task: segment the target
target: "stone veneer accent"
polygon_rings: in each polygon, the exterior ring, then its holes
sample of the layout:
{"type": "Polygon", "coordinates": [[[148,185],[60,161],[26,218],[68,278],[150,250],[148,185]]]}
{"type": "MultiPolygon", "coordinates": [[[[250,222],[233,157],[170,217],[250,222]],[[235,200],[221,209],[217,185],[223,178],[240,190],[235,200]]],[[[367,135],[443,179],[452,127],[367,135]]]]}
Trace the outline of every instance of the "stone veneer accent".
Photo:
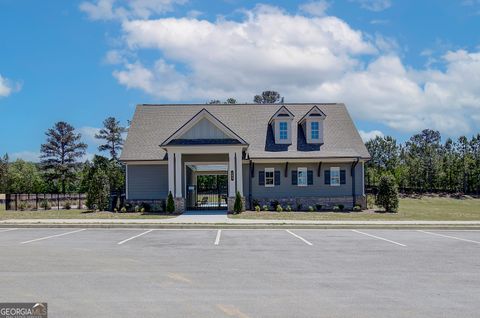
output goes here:
{"type": "MultiPolygon", "coordinates": [[[[234,211],[235,197],[228,197],[227,199],[227,203],[228,211],[229,213],[233,213],[234,211]]],[[[242,211],[245,211],[246,207],[246,202],[245,197],[243,197],[241,198],[242,202],[242,207],[243,207],[242,211]]]]}
{"type": "Polygon", "coordinates": [[[185,198],[174,198],[175,208],[175,212],[177,213],[181,213],[185,212],[185,202],[186,202],[185,198]]]}
{"type": "MultiPolygon", "coordinates": [[[[265,205],[273,209],[270,204],[275,201],[276,201],[285,209],[287,205],[291,206],[292,210],[297,210],[297,208],[301,203],[302,207],[301,210],[308,210],[308,207],[311,206],[315,209],[317,204],[322,205],[322,209],[332,209],[336,205],[344,205],[346,209],[353,209],[353,200],[352,196],[341,196],[337,197],[308,197],[286,198],[256,198],[252,199],[252,206],[256,200],[261,209],[265,205]]],[[[366,196],[357,196],[355,204],[360,205],[362,209],[366,209],[366,196]]],[[[251,208],[252,209],[256,208],[253,205],[251,208]]]]}

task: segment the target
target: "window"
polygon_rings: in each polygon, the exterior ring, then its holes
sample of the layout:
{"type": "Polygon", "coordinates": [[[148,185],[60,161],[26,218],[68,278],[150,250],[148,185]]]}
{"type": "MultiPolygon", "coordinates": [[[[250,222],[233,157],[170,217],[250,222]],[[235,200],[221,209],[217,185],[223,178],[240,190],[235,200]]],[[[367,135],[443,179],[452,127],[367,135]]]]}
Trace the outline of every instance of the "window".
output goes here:
{"type": "Polygon", "coordinates": [[[274,172],[274,168],[265,168],[265,187],[273,187],[275,183],[274,177],[275,173],[274,172]]]}
{"type": "Polygon", "coordinates": [[[280,140],[287,140],[288,138],[288,126],[287,122],[280,122],[279,125],[279,130],[280,140]]]}
{"type": "Polygon", "coordinates": [[[307,168],[301,167],[298,168],[297,177],[297,181],[298,186],[307,186],[308,182],[307,175],[307,168]]]}
{"type": "Polygon", "coordinates": [[[319,139],[319,123],[318,121],[314,121],[312,122],[311,123],[311,139],[315,140],[319,139]]]}
{"type": "Polygon", "coordinates": [[[338,167],[331,167],[330,170],[330,185],[333,186],[340,186],[340,168],[338,167]]]}

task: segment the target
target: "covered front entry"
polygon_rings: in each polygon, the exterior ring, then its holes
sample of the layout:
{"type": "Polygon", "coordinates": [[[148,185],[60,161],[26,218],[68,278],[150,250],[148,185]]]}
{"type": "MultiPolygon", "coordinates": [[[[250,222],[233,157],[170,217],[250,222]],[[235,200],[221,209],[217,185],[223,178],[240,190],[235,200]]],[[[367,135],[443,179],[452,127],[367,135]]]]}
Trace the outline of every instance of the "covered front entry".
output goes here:
{"type": "Polygon", "coordinates": [[[186,164],[186,177],[187,181],[186,190],[186,206],[187,210],[226,210],[228,206],[228,164],[205,164],[186,164]]]}

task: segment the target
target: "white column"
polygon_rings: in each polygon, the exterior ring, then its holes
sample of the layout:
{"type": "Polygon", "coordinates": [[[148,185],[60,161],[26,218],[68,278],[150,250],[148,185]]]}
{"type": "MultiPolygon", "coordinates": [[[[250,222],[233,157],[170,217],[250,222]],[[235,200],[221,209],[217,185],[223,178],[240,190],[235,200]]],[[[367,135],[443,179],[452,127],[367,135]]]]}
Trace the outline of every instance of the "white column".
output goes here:
{"type": "Polygon", "coordinates": [[[175,194],[175,190],[174,167],[174,154],[173,152],[169,152],[168,155],[168,186],[169,192],[171,192],[174,197],[175,194]]]}
{"type": "Polygon", "coordinates": [[[239,195],[243,196],[243,176],[242,157],[242,152],[241,150],[236,152],[236,177],[237,191],[241,194],[239,195]]]}
{"type": "Polygon", "coordinates": [[[229,154],[228,174],[228,196],[230,197],[234,197],[236,189],[235,188],[235,177],[236,179],[235,172],[235,152],[231,151],[229,154]]]}
{"type": "Polygon", "coordinates": [[[182,162],[181,157],[182,159],[182,154],[180,153],[175,153],[175,197],[180,198],[182,197],[182,169],[182,162]]]}

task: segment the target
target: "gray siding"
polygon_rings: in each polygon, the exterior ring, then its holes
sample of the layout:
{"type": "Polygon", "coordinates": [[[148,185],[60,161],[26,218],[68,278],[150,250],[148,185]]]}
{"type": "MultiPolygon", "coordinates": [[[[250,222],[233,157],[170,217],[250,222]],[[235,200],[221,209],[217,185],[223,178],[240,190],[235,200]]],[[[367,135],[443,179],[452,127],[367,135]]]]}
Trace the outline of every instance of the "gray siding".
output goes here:
{"type": "MultiPolygon", "coordinates": [[[[252,198],[269,198],[274,199],[304,197],[329,197],[352,196],[352,190],[351,163],[345,163],[333,164],[322,163],[320,176],[317,175],[318,163],[289,163],[287,175],[285,177],[285,164],[262,164],[256,163],[254,169],[255,172],[252,181],[252,198]],[[299,167],[305,167],[309,170],[313,170],[313,185],[304,186],[292,185],[291,172],[299,167]],[[339,186],[326,185],[324,178],[324,171],[331,167],[340,167],[340,169],[346,171],[346,183],[339,186]],[[264,171],[265,168],[274,168],[280,172],[281,180],[280,184],[273,187],[266,187],[259,184],[258,176],[260,171],[264,171]]],[[[363,193],[362,176],[362,167],[359,163],[355,170],[356,175],[355,180],[355,185],[356,195],[360,195],[363,193]]]]}
{"type": "Polygon", "coordinates": [[[168,193],[168,165],[128,165],[128,173],[127,177],[128,183],[128,199],[133,200],[142,200],[165,199],[168,193]]]}
{"type": "Polygon", "coordinates": [[[222,131],[208,120],[204,118],[202,119],[189,130],[184,134],[179,139],[228,139],[229,137],[222,131]]]}

